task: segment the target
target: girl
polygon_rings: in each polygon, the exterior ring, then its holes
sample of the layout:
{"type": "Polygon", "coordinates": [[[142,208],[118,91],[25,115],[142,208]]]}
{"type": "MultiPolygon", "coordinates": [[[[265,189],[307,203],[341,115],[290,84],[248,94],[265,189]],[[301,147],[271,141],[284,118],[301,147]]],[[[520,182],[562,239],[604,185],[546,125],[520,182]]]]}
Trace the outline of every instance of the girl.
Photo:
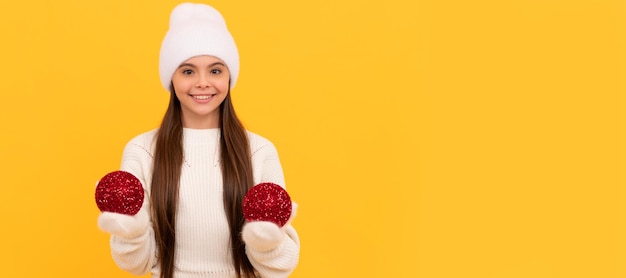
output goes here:
{"type": "Polygon", "coordinates": [[[143,183],[146,197],[142,209],[134,217],[105,211],[98,218],[98,224],[101,229],[111,234],[110,244],[113,258],[119,267],[136,275],[152,272],[152,278],[231,277],[287,277],[295,268],[298,262],[300,245],[297,233],[289,222],[282,227],[263,221],[245,222],[241,208],[242,200],[249,187],[262,182],[270,182],[285,186],[282,168],[275,148],[271,142],[261,136],[245,130],[235,113],[229,93],[236,83],[239,70],[239,58],[237,48],[220,13],[212,7],[201,4],[184,3],[175,7],[171,14],[169,29],[162,43],[160,54],[159,69],[162,84],[170,93],[170,101],[160,128],[136,136],[125,146],[120,169],[133,174],[143,183]]]}

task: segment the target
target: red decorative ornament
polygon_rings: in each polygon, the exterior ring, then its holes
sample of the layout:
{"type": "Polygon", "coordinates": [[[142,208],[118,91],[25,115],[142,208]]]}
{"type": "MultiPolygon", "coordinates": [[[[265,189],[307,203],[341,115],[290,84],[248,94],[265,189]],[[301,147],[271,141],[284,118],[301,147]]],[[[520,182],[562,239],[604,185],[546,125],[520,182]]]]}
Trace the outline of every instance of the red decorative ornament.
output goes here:
{"type": "Polygon", "coordinates": [[[98,208],[103,212],[111,212],[129,215],[135,215],[141,209],[144,199],[144,191],[141,182],[131,173],[123,171],[115,171],[105,175],[99,182],[96,187],[95,198],[98,208]]]}
{"type": "Polygon", "coordinates": [[[272,222],[281,227],[285,225],[291,216],[292,210],[292,203],[290,197],[285,189],[280,186],[273,183],[261,183],[249,189],[244,198],[242,204],[242,208],[246,221],[267,221],[272,222]]]}

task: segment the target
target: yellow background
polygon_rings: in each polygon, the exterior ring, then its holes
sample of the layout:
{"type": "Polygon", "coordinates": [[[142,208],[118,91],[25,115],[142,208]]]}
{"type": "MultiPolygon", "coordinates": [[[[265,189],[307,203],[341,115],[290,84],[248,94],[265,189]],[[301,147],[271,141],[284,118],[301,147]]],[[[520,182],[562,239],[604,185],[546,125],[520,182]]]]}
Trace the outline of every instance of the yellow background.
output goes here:
{"type": "MultiPolygon", "coordinates": [[[[222,1],[210,2],[222,12],[238,44],[241,56],[241,76],[232,96],[246,127],[272,140],[279,150],[291,196],[301,206],[294,224],[302,237],[301,263],[292,277],[626,277],[624,158],[626,50],[626,2],[590,0],[469,1],[407,0],[371,1],[222,1]]],[[[118,168],[124,144],[133,136],[158,126],[168,99],[158,80],[158,52],[171,10],[178,1],[137,0],[59,1],[4,1],[0,10],[1,156],[0,193],[0,267],[3,277],[132,277],[116,267],[109,256],[108,236],[97,229],[93,186],[102,175],[118,168]]]]}

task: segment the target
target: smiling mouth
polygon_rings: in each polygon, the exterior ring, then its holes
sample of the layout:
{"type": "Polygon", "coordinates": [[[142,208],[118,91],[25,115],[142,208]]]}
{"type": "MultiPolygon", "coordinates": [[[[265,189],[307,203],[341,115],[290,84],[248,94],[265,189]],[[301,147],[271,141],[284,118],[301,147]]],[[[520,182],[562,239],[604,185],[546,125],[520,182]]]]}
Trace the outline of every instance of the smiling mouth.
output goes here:
{"type": "Polygon", "coordinates": [[[210,95],[189,95],[193,98],[199,100],[207,100],[215,96],[214,94],[210,95]]]}

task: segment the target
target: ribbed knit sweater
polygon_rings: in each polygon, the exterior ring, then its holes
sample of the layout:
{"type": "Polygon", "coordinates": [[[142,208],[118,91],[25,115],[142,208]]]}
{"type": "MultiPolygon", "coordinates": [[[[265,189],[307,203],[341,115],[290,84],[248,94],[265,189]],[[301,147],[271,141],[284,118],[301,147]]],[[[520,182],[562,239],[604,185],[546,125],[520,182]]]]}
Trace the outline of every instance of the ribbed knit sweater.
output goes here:
{"type": "MultiPolygon", "coordinates": [[[[229,229],[223,206],[223,189],[221,168],[219,162],[219,129],[192,129],[184,128],[183,136],[184,160],[180,180],[179,199],[176,226],[175,278],[200,278],[235,277],[232,256],[229,251],[229,229]]],[[[152,271],[152,277],[159,277],[159,266],[157,262],[156,243],[153,228],[150,224],[148,230],[141,236],[131,239],[112,236],[110,243],[113,258],[119,267],[138,276],[152,271]]],[[[294,269],[298,262],[299,254],[299,241],[297,233],[291,225],[287,224],[283,229],[287,235],[279,246],[267,252],[258,252],[247,250],[248,257],[256,270],[264,277],[287,277],[294,269]]],[[[144,186],[145,194],[150,194],[156,129],[133,138],[125,147],[120,170],[129,172],[137,176],[144,186]]],[[[248,132],[252,156],[253,175],[254,183],[271,182],[285,187],[283,172],[276,149],[270,141],[252,132],[248,132]]]]}

